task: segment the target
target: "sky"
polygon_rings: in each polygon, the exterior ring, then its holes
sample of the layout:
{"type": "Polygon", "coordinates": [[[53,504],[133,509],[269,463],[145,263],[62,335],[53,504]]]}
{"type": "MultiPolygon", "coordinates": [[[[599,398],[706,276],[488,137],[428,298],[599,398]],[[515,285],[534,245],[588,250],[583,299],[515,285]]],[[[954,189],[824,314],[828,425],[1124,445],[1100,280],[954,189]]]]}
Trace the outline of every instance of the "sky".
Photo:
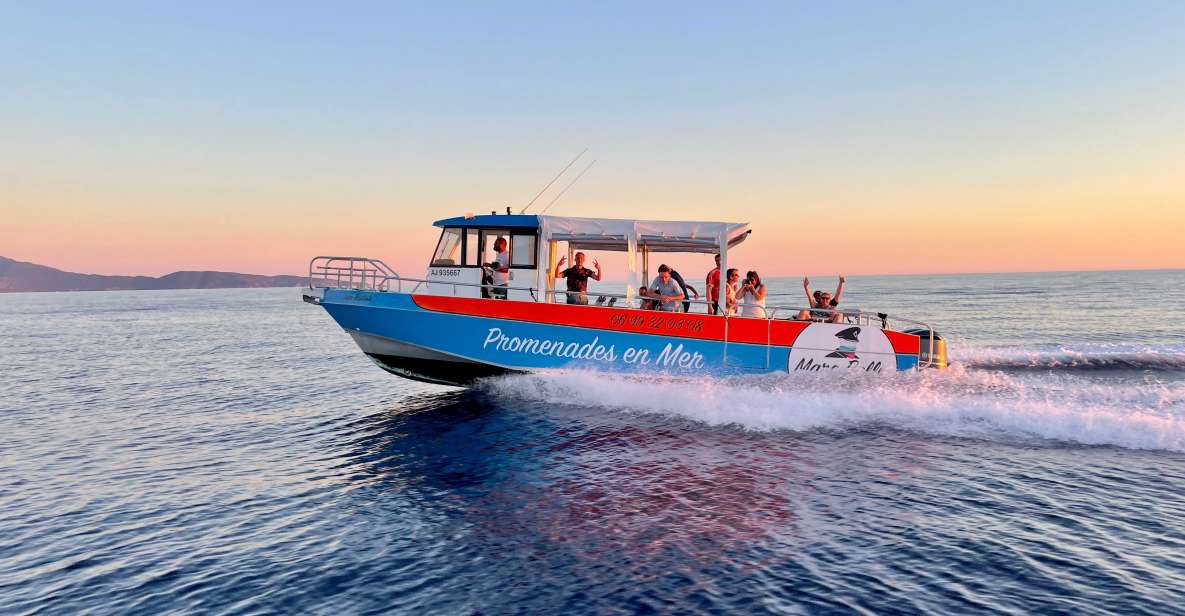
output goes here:
{"type": "Polygon", "coordinates": [[[732,258],[769,276],[1155,268],[1185,266],[1185,2],[1094,3],[1072,2],[614,3],[3,3],[0,16],[0,255],[85,273],[158,275],[188,268],[271,274],[303,273],[314,254],[347,254],[382,258],[406,275],[422,274],[438,236],[433,219],[525,205],[563,165],[586,146],[596,165],[548,213],[560,215],[751,222],[754,233],[732,258]]]}

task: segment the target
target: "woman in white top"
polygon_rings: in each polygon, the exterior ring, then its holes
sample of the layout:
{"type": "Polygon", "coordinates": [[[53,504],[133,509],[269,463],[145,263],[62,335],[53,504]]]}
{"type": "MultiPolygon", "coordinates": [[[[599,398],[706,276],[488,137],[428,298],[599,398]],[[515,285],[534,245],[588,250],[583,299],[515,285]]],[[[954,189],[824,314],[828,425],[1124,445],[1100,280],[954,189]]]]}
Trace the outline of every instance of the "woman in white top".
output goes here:
{"type": "Polygon", "coordinates": [[[765,303],[767,289],[762,282],[757,272],[749,270],[739,292],[739,300],[741,304],[741,316],[760,318],[766,318],[765,303]]]}
{"type": "Polygon", "coordinates": [[[726,273],[725,280],[723,287],[725,302],[725,312],[727,316],[736,316],[738,308],[738,293],[736,284],[739,279],[739,272],[734,268],[729,268],[726,273]]]}

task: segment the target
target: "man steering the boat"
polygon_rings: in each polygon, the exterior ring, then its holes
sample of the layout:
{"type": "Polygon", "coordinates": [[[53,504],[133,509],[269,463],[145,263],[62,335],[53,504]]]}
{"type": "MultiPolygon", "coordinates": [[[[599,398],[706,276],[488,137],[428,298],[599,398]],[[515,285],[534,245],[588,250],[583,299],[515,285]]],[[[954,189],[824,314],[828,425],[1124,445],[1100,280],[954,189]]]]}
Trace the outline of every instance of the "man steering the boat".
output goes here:
{"type": "Polygon", "coordinates": [[[594,271],[584,267],[586,257],[583,252],[577,252],[574,257],[575,266],[561,270],[561,268],[566,261],[566,257],[561,257],[557,264],[554,274],[555,278],[566,278],[567,304],[588,305],[588,299],[587,294],[588,278],[601,281],[602,271],[598,261],[594,260],[594,271]]]}
{"type": "Polygon", "coordinates": [[[495,239],[493,248],[495,253],[495,259],[486,265],[492,284],[489,290],[490,298],[507,300],[508,294],[510,255],[507,249],[508,243],[505,237],[500,236],[495,239]]]}

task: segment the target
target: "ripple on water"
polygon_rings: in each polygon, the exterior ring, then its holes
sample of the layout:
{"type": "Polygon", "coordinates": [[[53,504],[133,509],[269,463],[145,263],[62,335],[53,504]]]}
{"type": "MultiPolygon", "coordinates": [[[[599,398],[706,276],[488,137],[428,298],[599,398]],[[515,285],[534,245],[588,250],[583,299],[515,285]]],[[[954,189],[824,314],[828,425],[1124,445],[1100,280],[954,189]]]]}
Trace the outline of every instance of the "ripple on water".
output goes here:
{"type": "MultiPolygon", "coordinates": [[[[2,363],[0,463],[0,613],[320,612],[827,612],[1171,612],[1185,600],[1185,431],[1179,342],[1018,344],[1007,334],[989,344],[955,341],[962,368],[875,383],[764,377],[710,381],[613,381],[586,374],[496,379],[468,393],[412,383],[383,375],[294,290],[25,295],[0,303],[0,331],[15,332],[2,363]]],[[[1008,306],[986,286],[938,281],[976,306],[1008,306]]],[[[891,305],[896,287],[925,292],[927,281],[874,281],[891,305]]],[[[971,328],[952,303],[951,331],[971,328]]],[[[1058,302],[1057,288],[1042,301],[1058,302]]]]}

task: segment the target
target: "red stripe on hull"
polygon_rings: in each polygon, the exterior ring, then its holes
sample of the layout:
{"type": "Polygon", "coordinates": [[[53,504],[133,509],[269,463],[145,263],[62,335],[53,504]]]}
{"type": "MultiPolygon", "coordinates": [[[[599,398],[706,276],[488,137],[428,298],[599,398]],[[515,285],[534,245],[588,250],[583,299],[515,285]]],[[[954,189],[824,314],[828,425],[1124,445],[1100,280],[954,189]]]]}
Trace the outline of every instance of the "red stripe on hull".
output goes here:
{"type": "MultiPolygon", "coordinates": [[[[555,304],[428,295],[413,295],[412,299],[418,307],[431,311],[557,325],[719,341],[725,340],[725,319],[721,316],[701,314],[664,312],[617,308],[555,304]]],[[[808,323],[795,321],[769,321],[762,319],[734,317],[728,319],[728,342],[790,346],[808,323]]]]}
{"type": "Polygon", "coordinates": [[[903,354],[918,355],[920,348],[920,337],[915,335],[888,330],[882,330],[889,341],[896,354],[903,354]]]}
{"type": "Polygon", "coordinates": [[[808,326],[810,322],[802,321],[794,321],[772,320],[771,323],[772,327],[770,344],[785,346],[792,346],[799,336],[808,326]]]}

